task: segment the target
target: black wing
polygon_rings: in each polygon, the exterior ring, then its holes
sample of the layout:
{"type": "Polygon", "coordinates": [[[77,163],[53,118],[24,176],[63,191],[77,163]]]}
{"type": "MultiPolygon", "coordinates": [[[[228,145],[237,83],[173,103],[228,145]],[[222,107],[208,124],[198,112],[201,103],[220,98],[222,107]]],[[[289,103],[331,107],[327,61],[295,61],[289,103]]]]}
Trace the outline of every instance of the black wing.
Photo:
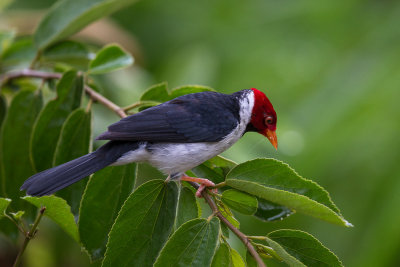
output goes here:
{"type": "Polygon", "coordinates": [[[215,142],[220,140],[228,134],[238,125],[239,119],[239,103],[237,97],[233,95],[227,95],[214,92],[203,92],[183,96],[127,117],[108,127],[108,131],[100,135],[97,140],[115,140],[138,141],[161,142],[215,142]]]}

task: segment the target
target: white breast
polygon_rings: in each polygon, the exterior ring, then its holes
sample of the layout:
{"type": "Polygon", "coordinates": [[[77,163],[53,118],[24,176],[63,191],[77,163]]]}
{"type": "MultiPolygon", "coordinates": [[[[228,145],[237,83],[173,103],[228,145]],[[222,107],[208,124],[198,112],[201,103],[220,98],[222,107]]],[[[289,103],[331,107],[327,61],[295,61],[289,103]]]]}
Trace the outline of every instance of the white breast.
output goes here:
{"type": "Polygon", "coordinates": [[[117,160],[113,165],[120,165],[132,162],[147,162],[166,174],[171,174],[184,172],[193,168],[199,165],[205,161],[223,152],[233,145],[243,135],[248,123],[250,122],[251,114],[254,104],[254,96],[251,90],[245,97],[240,100],[240,121],[236,128],[223,139],[218,142],[188,143],[161,143],[151,144],[143,143],[138,149],[126,153],[117,160]]]}

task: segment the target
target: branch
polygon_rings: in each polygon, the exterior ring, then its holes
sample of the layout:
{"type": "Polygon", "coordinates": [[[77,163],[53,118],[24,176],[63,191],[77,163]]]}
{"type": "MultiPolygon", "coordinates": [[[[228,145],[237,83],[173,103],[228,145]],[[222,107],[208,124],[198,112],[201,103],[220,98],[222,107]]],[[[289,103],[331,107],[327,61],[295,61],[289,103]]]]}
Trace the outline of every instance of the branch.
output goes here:
{"type": "MultiPolygon", "coordinates": [[[[247,236],[229,222],[221,213],[209,194],[204,189],[202,195],[212,210],[215,216],[216,216],[242,241],[256,261],[259,267],[266,267],[260,256],[255,249],[247,236]]],[[[0,86],[2,86],[12,79],[27,77],[40,78],[44,80],[53,79],[61,79],[62,74],[49,72],[39,71],[28,69],[18,71],[13,71],[0,76],[0,86]]],[[[95,91],[87,85],[84,86],[85,91],[90,97],[92,100],[97,101],[109,109],[113,111],[122,118],[126,117],[127,115],[125,111],[141,105],[143,103],[136,103],[132,106],[122,108],[95,91]]],[[[37,226],[45,210],[42,208],[31,230],[27,234],[22,248],[16,259],[14,266],[18,266],[20,261],[21,256],[25,249],[29,241],[34,235],[37,226]]],[[[198,188],[199,186],[195,183],[189,182],[193,187],[198,188]]],[[[223,183],[215,188],[225,185],[223,183]]]]}
{"type": "MultiPolygon", "coordinates": [[[[213,200],[208,193],[207,190],[203,190],[202,193],[203,198],[205,199],[207,203],[210,207],[214,214],[216,216],[238,237],[243,243],[247,248],[247,249],[252,256],[253,256],[257,263],[259,267],[266,267],[266,266],[260,256],[255,249],[251,243],[248,237],[228,221],[221,213],[213,200]]],[[[196,183],[190,182],[189,182],[191,185],[197,189],[199,187],[196,183]]]]}
{"type": "Polygon", "coordinates": [[[21,249],[18,254],[15,261],[13,266],[15,267],[19,266],[22,258],[22,256],[30,240],[35,236],[37,227],[46,209],[46,207],[42,207],[40,210],[38,215],[30,231],[26,233],[24,242],[21,249]]]}
{"type": "MultiPolygon", "coordinates": [[[[29,69],[25,69],[20,71],[15,71],[9,72],[1,76],[0,77],[0,84],[1,86],[5,84],[10,80],[23,77],[27,77],[40,78],[44,80],[53,79],[61,79],[62,74],[49,72],[39,71],[29,69]]],[[[111,101],[95,91],[89,86],[85,85],[84,87],[85,91],[90,97],[92,99],[100,103],[109,109],[113,111],[122,118],[126,117],[127,115],[123,109],[111,101]]]]}

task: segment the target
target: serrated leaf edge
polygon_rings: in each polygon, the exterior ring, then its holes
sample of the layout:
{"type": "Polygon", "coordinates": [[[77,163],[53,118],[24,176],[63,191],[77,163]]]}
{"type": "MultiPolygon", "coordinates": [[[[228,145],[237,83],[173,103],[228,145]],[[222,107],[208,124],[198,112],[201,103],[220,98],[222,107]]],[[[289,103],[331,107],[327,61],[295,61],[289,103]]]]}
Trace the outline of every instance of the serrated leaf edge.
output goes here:
{"type": "MultiPolygon", "coordinates": [[[[229,177],[230,173],[236,168],[243,164],[258,160],[267,160],[272,161],[283,166],[287,168],[291,171],[301,179],[310,184],[314,185],[323,192],[325,193],[329,201],[335,209],[331,209],[336,213],[340,215],[341,215],[339,208],[335,205],[330,196],[329,192],[324,189],[324,188],[314,181],[310,179],[305,178],[300,175],[288,164],[282,161],[272,158],[254,158],[256,159],[249,160],[237,165],[228,172],[227,177],[229,177]]],[[[287,190],[282,190],[285,191],[287,190]]]]}
{"type": "MultiPolygon", "coordinates": [[[[328,248],[324,245],[316,238],[312,235],[311,234],[304,231],[292,229],[280,229],[271,232],[267,234],[266,239],[267,237],[267,242],[270,241],[271,241],[276,243],[283,248],[285,247],[281,245],[281,244],[273,240],[269,237],[269,235],[277,232],[286,231],[303,233],[304,234],[311,238],[312,240],[316,242],[329,252],[330,254],[336,258],[341,265],[342,267],[343,265],[343,264],[337,256],[328,248]]],[[[300,261],[299,260],[291,255],[287,252],[290,256],[294,258],[298,261],[300,261]]]]}
{"type": "MultiPolygon", "coordinates": [[[[250,160],[239,164],[230,170],[226,176],[226,180],[228,180],[231,173],[234,169],[243,164],[257,160],[270,160],[276,162],[276,163],[286,167],[301,179],[309,183],[314,185],[326,194],[329,201],[332,205],[337,211],[334,210],[329,207],[314,200],[306,196],[295,193],[289,191],[277,189],[276,190],[287,192],[301,196],[305,197],[327,208],[335,213],[343,222],[345,227],[353,227],[353,225],[345,219],[344,218],[340,212],[339,208],[338,208],[332,200],[332,199],[328,191],[327,191],[321,186],[317,183],[312,180],[305,178],[300,175],[288,164],[282,161],[272,158],[257,158],[250,160]]],[[[238,180],[240,179],[236,179],[234,180],[238,180]]]]}
{"type": "MultiPolygon", "coordinates": [[[[189,220],[181,225],[178,229],[175,230],[175,231],[168,239],[165,243],[163,247],[160,251],[156,259],[155,260],[154,265],[157,263],[162,253],[165,248],[167,243],[175,236],[179,229],[180,228],[189,223],[195,220],[197,220],[205,222],[205,225],[203,226],[208,226],[206,225],[211,223],[209,222],[213,219],[209,220],[205,219],[206,218],[196,218],[189,220]]],[[[218,237],[216,240],[216,244],[214,250],[212,254],[211,261],[212,263],[212,257],[214,256],[217,249],[218,237]]],[[[220,226],[220,221],[219,224],[219,232],[221,231],[220,226]]],[[[194,238],[191,242],[193,242],[194,238]]],[[[218,217],[217,219],[219,220],[218,217]]],[[[214,218],[216,218],[215,216],[214,218]]],[[[201,232],[200,230],[199,232],[201,232]]]]}
{"type": "MultiPolygon", "coordinates": [[[[70,206],[65,199],[62,198],[54,195],[49,195],[46,197],[54,197],[55,199],[59,199],[66,204],[66,205],[69,209],[71,215],[73,219],[74,223],[76,227],[76,236],[70,235],[74,233],[69,233],[62,228],[59,224],[54,221],[53,222],[57,224],[66,234],[72,238],[79,244],[80,244],[80,238],[79,233],[78,226],[73,215],[71,211],[71,207],[70,206]]],[[[26,199],[29,198],[35,198],[40,199],[41,197],[27,195],[20,198],[26,201],[30,204],[38,208],[40,207],[38,207],[26,199]]],[[[45,213],[44,215],[48,217],[52,220],[53,220],[52,218],[45,213]]]]}
{"type": "MultiPolygon", "coordinates": [[[[282,192],[289,195],[294,196],[305,199],[314,203],[318,206],[320,206],[327,210],[330,214],[334,215],[335,218],[339,219],[339,221],[334,221],[325,219],[318,217],[313,214],[302,212],[300,213],[306,214],[313,217],[329,222],[348,227],[352,227],[352,224],[350,223],[346,220],[339,214],[333,211],[333,210],[326,206],[306,196],[299,194],[287,191],[264,186],[259,184],[255,182],[245,181],[246,182],[236,179],[227,179],[227,181],[230,180],[235,181],[241,183],[250,183],[256,186],[269,190],[277,192],[282,192]],[[340,221],[341,223],[338,222],[340,221]]],[[[259,194],[253,194],[256,196],[281,205],[285,205],[284,203],[280,203],[264,197],[259,194]]],[[[243,187],[240,187],[242,191],[246,192],[251,194],[252,193],[246,191],[243,187]]],[[[289,208],[297,210],[294,208],[290,207],[289,208]]],[[[232,185],[227,184],[231,187],[232,185]]]]}
{"type": "MultiPolygon", "coordinates": [[[[121,214],[121,212],[125,206],[129,198],[140,188],[150,182],[161,181],[164,183],[165,183],[165,181],[161,179],[154,179],[146,182],[137,187],[136,189],[132,191],[121,206],[120,211],[119,209],[118,214],[113,223],[109,232],[108,233],[108,240],[106,246],[106,250],[104,254],[103,261],[101,265],[102,267],[103,265],[104,260],[109,252],[108,251],[108,246],[107,246],[110,239],[110,235],[113,230],[118,219],[121,214]]],[[[167,241],[165,242],[168,242],[168,238],[167,241]]],[[[156,190],[155,188],[154,190],[156,190]]]]}

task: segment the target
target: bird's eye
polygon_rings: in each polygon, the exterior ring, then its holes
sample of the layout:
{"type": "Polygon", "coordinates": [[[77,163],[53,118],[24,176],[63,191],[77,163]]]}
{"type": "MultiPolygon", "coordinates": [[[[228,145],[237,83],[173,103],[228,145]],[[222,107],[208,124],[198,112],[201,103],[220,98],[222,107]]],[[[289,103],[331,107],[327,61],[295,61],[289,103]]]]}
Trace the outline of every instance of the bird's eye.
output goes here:
{"type": "Polygon", "coordinates": [[[264,123],[266,124],[264,125],[268,125],[273,124],[273,117],[271,116],[267,116],[265,119],[264,123]]]}

